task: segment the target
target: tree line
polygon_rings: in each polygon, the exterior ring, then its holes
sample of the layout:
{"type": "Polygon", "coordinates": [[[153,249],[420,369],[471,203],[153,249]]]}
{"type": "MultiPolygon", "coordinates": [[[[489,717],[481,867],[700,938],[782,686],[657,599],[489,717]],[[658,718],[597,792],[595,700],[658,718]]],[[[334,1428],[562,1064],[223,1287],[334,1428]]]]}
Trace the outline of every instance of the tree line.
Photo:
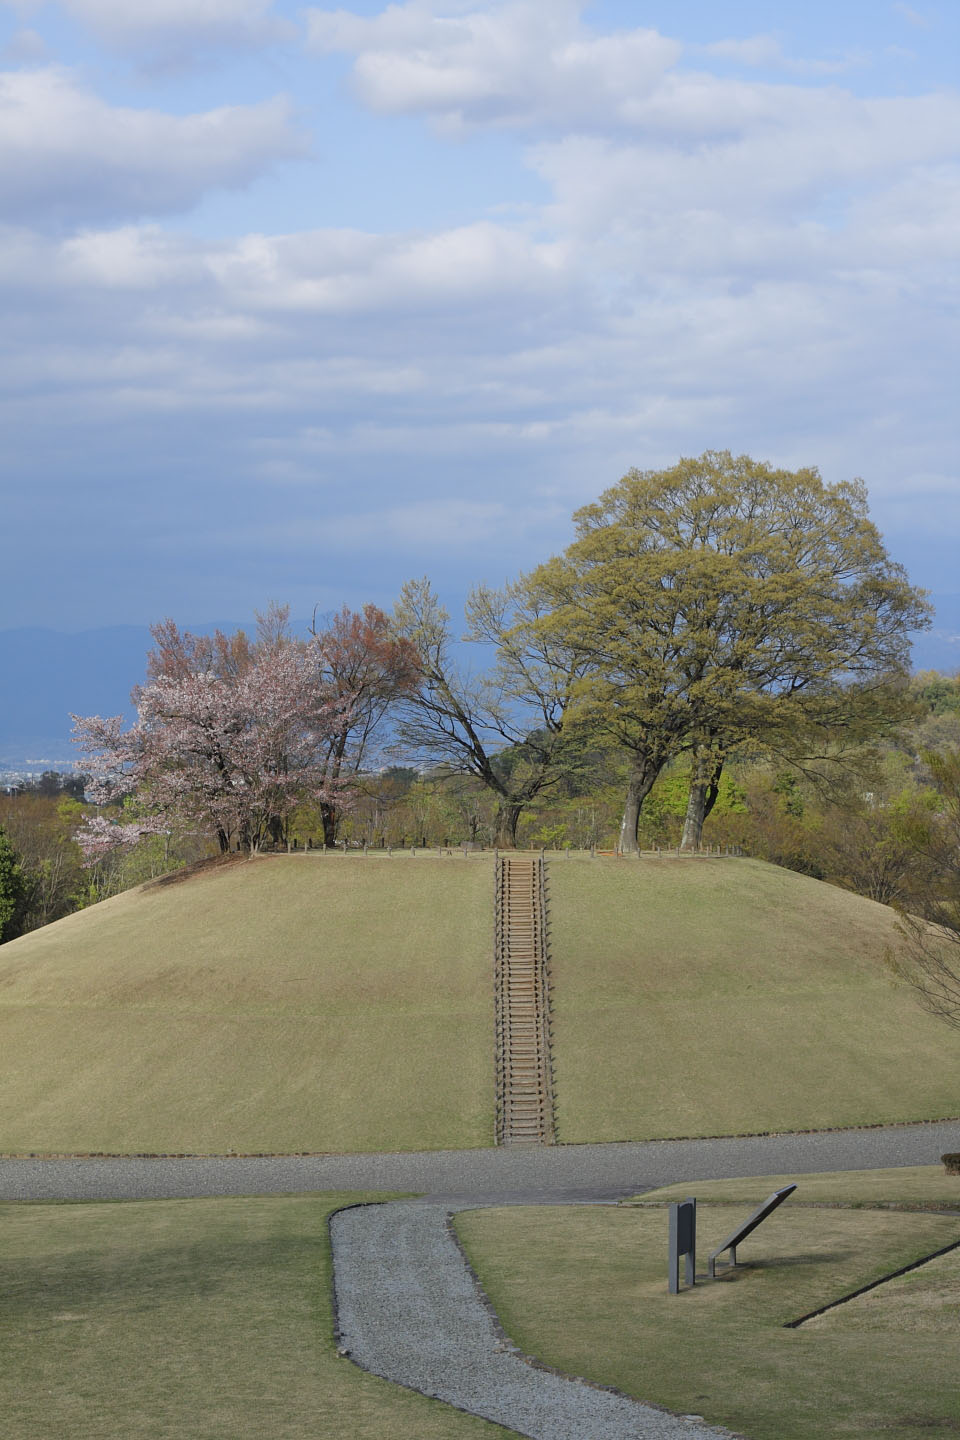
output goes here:
{"type": "MultiPolygon", "coordinates": [[[[901,717],[909,672],[909,635],[929,622],[929,605],[889,555],[869,515],[862,483],[825,484],[814,469],[791,472],[724,452],[710,452],[662,471],[633,471],[574,516],[576,538],[566,551],[498,590],[481,584],[467,598],[465,639],[493,647],[494,664],[475,676],[458,665],[450,617],[426,579],[407,582],[391,617],[372,606],[342,614],[301,640],[290,635],[288,609],[274,605],[259,621],[257,637],[182,634],[171,620],[154,627],[147,683],[135,693],[138,721],[126,730],[119,718],[75,718],[91,798],[100,804],[136,796],[140,830],[190,822],[214,833],[221,849],[284,842],[291,813],[303,802],[318,804],[327,844],[358,796],[358,778],[388,723],[395,752],[439,775],[475,777],[495,798],[494,843],[512,847],[524,809],[582,768],[597,743],[613,747],[628,763],[617,849],[627,854],[637,849],[642,807],[660,773],[681,754],[692,759],[682,847],[698,847],[730,754],[752,744],[806,766],[839,767],[901,717]]],[[[92,851],[136,838],[105,819],[88,824],[80,841],[92,851]]]]}
{"type": "Polygon", "coordinates": [[[852,762],[865,745],[903,716],[911,633],[929,624],[930,606],[888,554],[869,514],[862,482],[826,485],[814,469],[786,472],[746,458],[711,452],[663,471],[634,471],[573,517],[577,537],[567,550],[499,591],[480,585],[467,600],[467,637],[495,647],[496,665],[476,681],[463,677],[452,660],[450,621],[426,580],[406,585],[396,610],[396,631],[413,643],[421,665],[420,687],[401,715],[399,733],[412,752],[479,779],[497,795],[496,844],[511,846],[522,809],[581,765],[584,746],[601,739],[627,758],[628,769],[617,849],[635,853],[643,804],[664,768],[683,754],[693,758],[682,846],[698,847],[728,756],[748,744],[825,771],[852,762]],[[508,768],[496,762],[505,747],[518,752],[508,768]]]}
{"type": "MultiPolygon", "coordinates": [[[[575,538],[565,550],[499,589],[479,584],[469,595],[461,633],[426,578],[407,582],[391,615],[371,605],[314,622],[302,638],[291,634],[288,608],[273,604],[258,620],[256,634],[192,636],[169,619],[153,627],[146,682],[133,693],[138,719],[127,728],[120,717],[74,717],[90,809],[76,832],[90,869],[107,888],[135,851],[183,864],[186,836],[221,850],[282,845],[307,828],[328,845],[360,831],[373,843],[406,806],[411,840],[477,838],[508,849],[535,831],[559,841],[563,815],[590,810],[594,837],[629,855],[657,832],[695,850],[712,815],[731,829],[747,765],[819,793],[863,794],[874,757],[911,715],[909,636],[931,622],[928,603],[888,553],[870,517],[863,483],[825,484],[814,468],[789,471],[725,452],[710,452],[663,470],[634,470],[573,516],[575,538]],[[493,652],[493,663],[477,673],[461,664],[461,638],[493,652]]],[[[751,780],[760,810],[762,784],[751,780]]]]}

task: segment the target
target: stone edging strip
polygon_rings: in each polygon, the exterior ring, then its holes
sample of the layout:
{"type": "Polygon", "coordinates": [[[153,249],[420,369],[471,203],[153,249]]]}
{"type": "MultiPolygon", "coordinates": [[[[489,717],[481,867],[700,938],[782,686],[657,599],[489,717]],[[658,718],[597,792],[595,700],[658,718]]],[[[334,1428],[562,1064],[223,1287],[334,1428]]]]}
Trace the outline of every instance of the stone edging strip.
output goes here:
{"type": "Polygon", "coordinates": [[[721,1136],[708,1134],[656,1137],[651,1137],[641,1140],[619,1139],[599,1142],[587,1141],[561,1142],[561,1148],[572,1149],[593,1144],[677,1144],[703,1141],[766,1138],[787,1138],[797,1136],[862,1133],[884,1129],[900,1129],[960,1123],[960,1114],[939,1117],[910,1120],[867,1122],[859,1125],[819,1127],[802,1129],[737,1132],[721,1136]]]}
{"type": "MultiPolygon", "coordinates": [[[[927,1204],[913,1204],[894,1202],[880,1202],[856,1205],[841,1201],[801,1201],[793,1200],[790,1209],[832,1210],[881,1211],[924,1215],[955,1216],[960,1217],[960,1211],[952,1207],[952,1202],[931,1202],[927,1204]]],[[[621,1199],[614,1202],[619,1208],[666,1209],[673,1203],[670,1199],[648,1200],[621,1199]]],[[[714,1207],[742,1208],[749,1200],[707,1197],[700,1203],[714,1207]]]]}
{"type": "MultiPolygon", "coordinates": [[[[232,1151],[197,1152],[15,1151],[0,1151],[0,1160],[141,1159],[215,1159],[360,1158],[370,1155],[435,1155],[457,1153],[446,1148],[428,1151],[401,1151],[355,1152],[321,1151],[250,1152],[232,1151]]],[[[573,1150],[590,1145],[668,1145],[695,1142],[766,1138],[783,1138],[827,1134],[855,1134],[884,1129],[893,1130],[945,1124],[960,1124],[960,1115],[949,1115],[930,1119],[870,1122],[866,1124],[805,1129],[744,1132],[722,1135],[694,1135],[596,1141],[561,1142],[550,1148],[558,1150],[573,1150]]],[[[468,1153],[480,1154],[490,1146],[468,1147],[468,1153]]]]}

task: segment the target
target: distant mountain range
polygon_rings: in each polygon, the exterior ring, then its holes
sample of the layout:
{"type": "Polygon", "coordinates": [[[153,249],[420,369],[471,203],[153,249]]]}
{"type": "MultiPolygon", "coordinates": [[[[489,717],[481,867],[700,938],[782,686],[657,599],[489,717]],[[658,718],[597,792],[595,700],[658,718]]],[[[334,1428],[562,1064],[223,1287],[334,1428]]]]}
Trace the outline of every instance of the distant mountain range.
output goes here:
{"type": "MultiPolygon", "coordinates": [[[[153,644],[147,626],[103,627],[71,634],[40,627],[0,630],[0,772],[71,768],[76,752],[70,741],[72,723],[69,715],[125,715],[131,721],[130,690],[145,679],[146,654],[153,644]]],[[[197,634],[213,630],[216,625],[186,626],[197,634]]],[[[235,623],[220,625],[229,631],[240,627],[235,623]]]]}
{"type": "MultiPolygon", "coordinates": [[[[103,627],[71,634],[39,627],[0,630],[0,772],[71,768],[75,753],[70,741],[70,713],[110,715],[121,713],[132,719],[129,697],[132,687],[145,679],[145,658],[152,642],[146,626],[103,627]]],[[[956,673],[960,668],[960,594],[932,595],[937,610],[933,629],[916,636],[913,654],[914,667],[956,673]]],[[[196,633],[210,633],[218,624],[185,625],[196,633]]],[[[229,631],[239,628],[240,622],[219,622],[219,628],[229,631]]],[[[306,627],[294,626],[299,634],[306,627]]]]}

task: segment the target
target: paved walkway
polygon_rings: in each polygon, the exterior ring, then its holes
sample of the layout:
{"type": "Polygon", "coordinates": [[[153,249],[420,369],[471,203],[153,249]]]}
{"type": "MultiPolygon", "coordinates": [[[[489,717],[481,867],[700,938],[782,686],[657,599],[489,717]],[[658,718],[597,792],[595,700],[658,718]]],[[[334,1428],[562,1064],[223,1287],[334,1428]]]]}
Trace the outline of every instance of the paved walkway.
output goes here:
{"type": "Polygon", "coordinates": [[[416,1192],[453,1202],[535,1202],[542,1199],[611,1199],[668,1183],[759,1174],[810,1172],[937,1163],[942,1153],[960,1151],[960,1121],[936,1124],[763,1137],[412,1153],[253,1158],[235,1157],[72,1159],[0,1159],[0,1200],[131,1199],[368,1189],[416,1192]]]}

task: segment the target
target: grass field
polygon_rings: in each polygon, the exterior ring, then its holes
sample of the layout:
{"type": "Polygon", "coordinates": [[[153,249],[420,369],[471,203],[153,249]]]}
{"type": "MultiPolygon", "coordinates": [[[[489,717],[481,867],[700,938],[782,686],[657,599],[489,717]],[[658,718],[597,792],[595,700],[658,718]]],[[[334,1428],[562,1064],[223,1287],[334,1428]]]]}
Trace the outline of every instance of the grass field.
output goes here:
{"type": "Polygon", "coordinates": [[[910,992],[894,984],[883,965],[884,948],[895,941],[893,913],[886,907],[777,867],[746,859],[555,862],[550,866],[555,1062],[559,1138],[565,1142],[713,1135],[848,1126],[960,1115],[960,1035],[922,1011],[910,992]]]}
{"type": "Polygon", "coordinates": [[[246,861],[183,882],[138,889],[100,904],[0,948],[0,1150],[155,1152],[357,1151],[480,1146],[493,1142],[492,868],[480,862],[302,856],[246,861]]]}
{"type": "Polygon", "coordinates": [[[330,1264],[326,1218],[330,1210],[361,1196],[307,1196],[72,1205],[1,1205],[0,1283],[0,1427],[5,1440],[63,1440],[67,1436],[107,1440],[263,1440],[494,1440],[514,1433],[366,1374],[335,1353],[330,1298],[330,1264]]]}
{"type": "MultiPolygon", "coordinates": [[[[0,1152],[267,1152],[437,1149],[491,1145],[494,1125],[493,879],[491,858],[300,855],[237,861],[190,878],[131,891],[0,947],[0,1152]]],[[[557,859],[549,864],[557,1108],[561,1142],[693,1136],[940,1118],[960,1113],[960,1036],[929,1016],[885,970],[882,953],[894,937],[891,911],[823,884],[749,859],[557,859]]]]}
{"type": "MultiPolygon", "coordinates": [[[[960,1251],[955,1251],[793,1330],[785,1323],[960,1238],[960,1216],[867,1207],[906,1203],[944,1203],[943,1173],[932,1168],[903,1175],[899,1171],[801,1177],[797,1196],[789,1200],[742,1245],[737,1269],[706,1280],[705,1257],[784,1177],[688,1184],[642,1197],[645,1202],[692,1194],[698,1198],[698,1284],[676,1297],[667,1293],[667,1216],[664,1208],[547,1207],[466,1212],[456,1217],[457,1230],[509,1336],[524,1350],[566,1372],[609,1384],[682,1413],[695,1413],[759,1440],[913,1440],[960,1431],[960,1251]],[[796,1200],[803,1196],[850,1208],[806,1208],[796,1200]],[[711,1200],[736,1196],[744,1201],[740,1214],[711,1200]]],[[[960,1180],[949,1176],[959,1211],[960,1180]]]]}

